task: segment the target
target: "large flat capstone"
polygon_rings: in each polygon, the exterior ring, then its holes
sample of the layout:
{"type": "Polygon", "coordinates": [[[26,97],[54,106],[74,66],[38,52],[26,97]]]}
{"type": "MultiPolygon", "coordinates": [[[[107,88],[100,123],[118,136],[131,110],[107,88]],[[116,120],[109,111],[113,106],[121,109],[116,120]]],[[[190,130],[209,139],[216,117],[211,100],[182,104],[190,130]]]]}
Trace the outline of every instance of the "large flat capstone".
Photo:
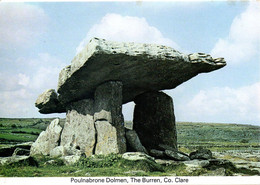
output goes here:
{"type": "Polygon", "coordinates": [[[121,81],[123,85],[123,103],[133,101],[136,96],[148,91],[156,91],[166,89],[171,89],[190,79],[200,73],[208,72],[216,70],[225,66],[226,64],[223,58],[214,59],[209,55],[201,53],[196,53],[188,55],[179,52],[170,47],[152,44],[128,43],[107,41],[103,39],[93,38],[81,52],[75,56],[71,63],[71,65],[66,67],[60,72],[57,93],[58,91],[58,100],[64,105],[77,100],[93,98],[95,90],[100,84],[109,81],[121,81]]]}

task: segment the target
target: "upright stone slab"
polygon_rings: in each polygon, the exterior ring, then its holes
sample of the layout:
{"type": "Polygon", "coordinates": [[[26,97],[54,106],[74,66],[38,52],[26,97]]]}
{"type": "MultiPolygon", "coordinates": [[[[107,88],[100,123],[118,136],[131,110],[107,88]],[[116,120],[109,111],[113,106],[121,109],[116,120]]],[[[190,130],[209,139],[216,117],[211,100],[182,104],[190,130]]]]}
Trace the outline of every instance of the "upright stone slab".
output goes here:
{"type": "Polygon", "coordinates": [[[122,113],[122,83],[118,81],[109,81],[97,87],[94,97],[95,97],[95,101],[94,108],[95,112],[94,117],[95,125],[97,133],[97,141],[95,150],[95,154],[104,154],[104,155],[112,153],[122,153],[126,152],[126,143],[124,127],[124,121],[122,113]]]}
{"type": "Polygon", "coordinates": [[[67,108],[66,122],[65,123],[63,131],[61,137],[61,146],[70,146],[80,150],[81,152],[86,154],[86,156],[90,156],[94,153],[94,149],[96,141],[95,136],[96,133],[94,125],[93,112],[93,108],[94,104],[93,100],[89,99],[85,99],[75,102],[71,103],[67,108]]]}
{"type": "Polygon", "coordinates": [[[61,125],[60,124],[60,120],[58,119],[54,119],[46,129],[45,131],[41,132],[37,139],[32,145],[30,151],[30,155],[35,155],[40,154],[45,155],[49,155],[51,150],[58,146],[60,141],[60,136],[62,129],[61,125]]]}
{"type": "Polygon", "coordinates": [[[167,145],[173,148],[177,149],[177,138],[174,113],[173,102],[171,97],[162,92],[147,92],[136,97],[134,101],[136,103],[134,111],[134,115],[133,124],[134,129],[137,133],[140,139],[142,144],[149,150],[154,149],[160,149],[159,145],[167,145]]]}

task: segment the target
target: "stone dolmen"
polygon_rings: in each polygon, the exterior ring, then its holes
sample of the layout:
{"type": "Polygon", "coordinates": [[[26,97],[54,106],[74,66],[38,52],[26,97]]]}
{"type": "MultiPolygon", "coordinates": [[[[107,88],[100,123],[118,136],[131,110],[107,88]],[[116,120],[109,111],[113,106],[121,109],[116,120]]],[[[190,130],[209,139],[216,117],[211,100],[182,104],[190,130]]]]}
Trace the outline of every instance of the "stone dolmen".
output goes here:
{"type": "Polygon", "coordinates": [[[69,156],[72,153],[84,154],[88,156],[95,154],[124,153],[127,151],[132,151],[143,152],[155,156],[161,155],[160,151],[172,151],[177,150],[177,138],[173,102],[171,97],[160,91],[166,89],[172,89],[200,73],[210,72],[224,67],[226,63],[223,58],[213,59],[210,55],[202,53],[197,53],[186,55],[166,46],[151,44],[127,43],[112,42],[97,38],[93,38],[80,53],[75,56],[70,65],[60,71],[57,92],[53,89],[48,90],[39,96],[36,102],[36,107],[39,108],[39,112],[45,114],[66,112],[66,120],[64,125],[60,124],[58,119],[54,120],[43,133],[42,132],[31,148],[31,155],[37,154],[69,156]],[[134,111],[133,130],[126,129],[124,126],[124,119],[122,113],[122,105],[131,101],[136,103],[134,111]]]}

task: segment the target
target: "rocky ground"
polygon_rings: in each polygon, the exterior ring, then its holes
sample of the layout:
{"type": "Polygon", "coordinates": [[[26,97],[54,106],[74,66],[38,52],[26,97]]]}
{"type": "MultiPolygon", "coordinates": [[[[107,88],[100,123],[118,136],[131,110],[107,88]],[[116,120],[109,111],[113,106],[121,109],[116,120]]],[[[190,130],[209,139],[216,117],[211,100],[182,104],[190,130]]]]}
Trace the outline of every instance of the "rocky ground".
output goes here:
{"type": "MultiPolygon", "coordinates": [[[[213,152],[213,156],[216,158],[223,159],[227,159],[233,163],[236,167],[240,168],[244,168],[252,170],[256,170],[256,171],[260,172],[260,150],[227,150],[229,151],[221,152],[213,152]]],[[[236,174],[239,175],[241,174],[236,174]]]]}
{"type": "Polygon", "coordinates": [[[55,157],[55,158],[40,156],[29,157],[29,149],[33,142],[28,142],[23,144],[14,145],[0,149],[0,165],[2,168],[0,171],[0,176],[27,176],[22,171],[28,168],[33,174],[40,175],[34,172],[40,172],[41,176],[50,176],[47,172],[50,168],[55,167],[55,170],[62,169],[60,174],[59,172],[55,173],[56,176],[103,176],[115,176],[119,175],[132,176],[166,176],[244,176],[260,176],[260,150],[230,150],[219,152],[212,152],[206,149],[200,149],[190,153],[189,155],[182,152],[165,152],[169,157],[166,159],[161,159],[152,157],[144,153],[138,152],[129,152],[122,155],[96,156],[87,157],[83,156],[75,156],[73,155],[59,158],[55,157]],[[103,170],[107,168],[112,171],[116,168],[122,171],[116,171],[110,174],[104,174],[103,170]],[[8,175],[11,166],[14,170],[9,173],[8,175]]]}

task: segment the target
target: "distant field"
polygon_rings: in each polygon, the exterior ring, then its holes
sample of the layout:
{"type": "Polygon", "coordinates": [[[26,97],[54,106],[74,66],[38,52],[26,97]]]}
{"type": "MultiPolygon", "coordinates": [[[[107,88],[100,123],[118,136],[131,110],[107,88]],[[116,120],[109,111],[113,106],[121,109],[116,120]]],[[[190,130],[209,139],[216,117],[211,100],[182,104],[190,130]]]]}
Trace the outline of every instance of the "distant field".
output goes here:
{"type": "Polygon", "coordinates": [[[229,124],[207,123],[201,123],[181,122],[177,122],[177,129],[178,143],[179,147],[183,147],[191,149],[195,149],[201,147],[205,147],[210,149],[214,151],[215,150],[219,151],[220,150],[246,149],[260,149],[260,127],[258,126],[247,125],[237,124],[229,124]]]}
{"type": "MultiPolygon", "coordinates": [[[[208,148],[214,151],[224,150],[241,149],[260,149],[260,127],[258,126],[235,124],[202,123],[184,122],[177,122],[177,128],[178,144],[181,150],[186,151],[193,150],[200,147],[208,148]]],[[[20,142],[34,141],[36,140],[41,131],[45,130],[48,125],[55,118],[0,118],[0,147],[7,144],[22,143],[20,142]]],[[[66,119],[62,119],[63,123],[66,119]]]]}
{"type": "Polygon", "coordinates": [[[0,147],[5,145],[8,144],[13,144],[31,141],[35,141],[40,133],[44,130],[45,130],[53,118],[0,118],[0,147]]]}

